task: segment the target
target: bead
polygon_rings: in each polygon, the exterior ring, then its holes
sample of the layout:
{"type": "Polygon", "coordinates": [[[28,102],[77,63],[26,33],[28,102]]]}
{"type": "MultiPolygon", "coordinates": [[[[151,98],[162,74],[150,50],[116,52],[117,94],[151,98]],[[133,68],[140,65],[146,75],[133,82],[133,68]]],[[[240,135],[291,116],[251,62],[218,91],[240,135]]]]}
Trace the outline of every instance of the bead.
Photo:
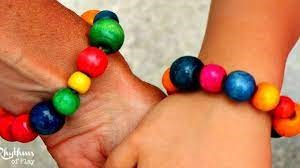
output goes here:
{"type": "Polygon", "coordinates": [[[282,136],[277,133],[276,130],[272,129],[271,132],[271,138],[281,138],[282,136]]]}
{"type": "Polygon", "coordinates": [[[170,68],[169,68],[164,72],[162,80],[162,83],[164,87],[168,93],[169,95],[174,93],[178,90],[177,89],[173,84],[170,78],[170,68]]]}
{"type": "Polygon", "coordinates": [[[120,49],[124,42],[124,38],[125,38],[123,29],[122,28],[119,24],[119,23],[114,20],[110,19],[104,19],[96,22],[92,27],[89,34],[90,44],[93,46],[98,47],[102,47],[104,51],[108,54],[111,54],[116,52],[120,49]]]}
{"type": "Polygon", "coordinates": [[[208,92],[214,93],[218,93],[222,91],[223,86],[223,82],[226,77],[226,72],[224,68],[218,65],[212,64],[207,64],[209,65],[205,65],[201,71],[199,79],[199,84],[200,84],[202,89],[208,92]]]}
{"type": "Polygon", "coordinates": [[[85,12],[81,15],[81,18],[85,20],[88,24],[93,25],[93,23],[95,16],[101,11],[97,10],[89,10],[85,12]]]}
{"type": "Polygon", "coordinates": [[[73,73],[69,79],[68,82],[68,86],[79,93],[82,94],[86,93],[89,89],[91,84],[91,80],[88,76],[81,72],[77,71],[78,72],[73,73]]]}
{"type": "Polygon", "coordinates": [[[276,132],[282,136],[287,137],[292,137],[298,135],[300,132],[300,106],[298,105],[295,106],[295,110],[296,114],[292,117],[294,118],[285,119],[275,118],[273,118],[272,123],[273,128],[277,131],[276,132]]]}
{"type": "Polygon", "coordinates": [[[13,123],[15,119],[15,117],[13,115],[9,114],[7,115],[6,115],[0,118],[0,133],[1,137],[7,141],[12,142],[16,141],[15,140],[11,133],[11,128],[13,123]]]}
{"type": "Polygon", "coordinates": [[[1,108],[0,109],[0,118],[8,114],[8,113],[5,109],[1,108]]]}
{"type": "Polygon", "coordinates": [[[39,135],[30,127],[29,114],[23,114],[18,116],[17,116],[12,125],[11,129],[11,133],[15,140],[20,142],[25,143],[32,141],[39,135]]]}
{"type": "Polygon", "coordinates": [[[280,99],[280,101],[277,107],[276,108],[273,113],[273,117],[276,118],[288,118],[292,117],[295,113],[294,108],[295,110],[295,104],[292,99],[289,99],[291,98],[285,96],[281,96],[280,99]]]}
{"type": "Polygon", "coordinates": [[[96,15],[93,22],[95,23],[96,22],[99,20],[104,19],[112,19],[116,21],[117,22],[119,22],[118,16],[113,12],[108,10],[104,10],[100,12],[96,14],[96,15]]]}
{"type": "Polygon", "coordinates": [[[106,54],[101,50],[97,49],[99,48],[92,47],[88,47],[79,54],[77,61],[77,66],[78,70],[94,78],[102,74],[103,74],[107,67],[108,63],[108,58],[106,54]]]}
{"type": "Polygon", "coordinates": [[[224,91],[228,97],[229,97],[234,100],[241,102],[245,101],[250,100],[254,93],[256,88],[256,83],[254,78],[253,77],[253,76],[246,72],[242,71],[232,71],[227,77],[227,78],[224,83],[224,91]]]}
{"type": "Polygon", "coordinates": [[[274,85],[267,83],[262,83],[257,86],[257,90],[252,99],[252,105],[256,108],[261,111],[267,112],[272,110],[275,109],[279,102],[280,98],[280,93],[278,89],[274,85]]]}
{"type": "Polygon", "coordinates": [[[170,78],[172,82],[176,87],[177,88],[181,90],[187,90],[185,91],[195,90],[199,88],[198,78],[201,70],[204,65],[198,58],[190,56],[184,56],[179,58],[171,65],[170,72],[170,78]]]}
{"type": "Polygon", "coordinates": [[[33,129],[39,134],[44,135],[48,135],[53,134],[60,130],[63,126],[65,122],[65,117],[56,112],[51,102],[41,102],[33,107],[30,114],[30,124],[32,128],[33,129]]]}
{"type": "Polygon", "coordinates": [[[67,116],[69,116],[73,114],[79,107],[80,103],[80,99],[77,93],[76,93],[72,90],[68,88],[61,88],[63,89],[59,89],[54,95],[52,99],[53,106],[55,107],[56,111],[62,115],[67,116]]]}

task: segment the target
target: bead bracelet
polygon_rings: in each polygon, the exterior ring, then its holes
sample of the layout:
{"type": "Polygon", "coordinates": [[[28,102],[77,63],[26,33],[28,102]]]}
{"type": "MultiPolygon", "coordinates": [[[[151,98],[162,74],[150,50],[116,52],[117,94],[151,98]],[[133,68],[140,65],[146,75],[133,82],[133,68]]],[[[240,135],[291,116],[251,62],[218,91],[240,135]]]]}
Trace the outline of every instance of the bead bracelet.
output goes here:
{"type": "Polygon", "coordinates": [[[221,93],[222,91],[231,99],[238,102],[250,101],[252,105],[257,109],[264,112],[272,112],[272,132],[271,136],[274,138],[278,138],[282,136],[287,137],[292,137],[298,135],[300,132],[300,105],[294,103],[294,102],[291,98],[284,96],[280,96],[280,91],[272,84],[265,82],[256,85],[256,81],[252,75],[244,71],[238,70],[227,74],[224,68],[215,64],[204,65],[198,58],[190,56],[184,56],[179,58],[172,63],[171,67],[166,70],[162,78],[162,83],[168,94],[173,94],[182,91],[194,91],[201,88],[204,91],[210,93],[221,93]]]}
{"type": "Polygon", "coordinates": [[[61,129],[65,122],[65,117],[73,115],[78,109],[80,105],[80,99],[79,94],[86,94],[91,85],[91,78],[95,78],[103,74],[107,67],[108,63],[108,55],[117,52],[123,44],[124,40],[124,32],[119,23],[119,20],[116,14],[107,10],[101,11],[91,10],[86,12],[81,17],[92,26],[89,33],[89,42],[92,47],[88,47],[80,53],[77,59],[77,67],[78,71],[74,72],[69,78],[67,83],[68,87],[57,90],[50,101],[43,101],[34,106],[29,114],[22,114],[18,116],[15,116],[5,110],[0,108],[0,134],[2,138],[8,141],[18,141],[24,143],[34,140],[39,135],[50,135],[55,133],[61,129]]]}

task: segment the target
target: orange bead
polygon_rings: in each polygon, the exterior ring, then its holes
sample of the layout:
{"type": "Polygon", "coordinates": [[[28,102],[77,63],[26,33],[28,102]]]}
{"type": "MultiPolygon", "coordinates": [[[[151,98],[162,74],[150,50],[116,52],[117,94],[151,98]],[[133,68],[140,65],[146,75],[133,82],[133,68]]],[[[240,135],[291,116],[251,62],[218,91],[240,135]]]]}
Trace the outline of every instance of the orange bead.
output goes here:
{"type": "Polygon", "coordinates": [[[298,135],[300,132],[300,105],[296,105],[295,110],[296,113],[294,117],[287,119],[282,119],[274,118],[272,122],[273,126],[273,127],[276,131],[276,132],[282,136],[287,137],[292,137],[298,135]]]}
{"type": "Polygon", "coordinates": [[[172,82],[170,78],[170,68],[169,68],[164,72],[162,80],[162,83],[168,94],[172,94],[176,92],[177,90],[177,89],[172,82]]]}
{"type": "Polygon", "coordinates": [[[262,83],[257,86],[257,90],[252,99],[252,105],[257,109],[261,111],[267,112],[272,110],[276,108],[279,103],[280,99],[280,93],[276,86],[272,84],[266,83],[262,83]]]}
{"type": "Polygon", "coordinates": [[[91,10],[87,11],[81,15],[82,19],[83,19],[88,23],[91,25],[93,25],[93,23],[95,16],[101,11],[97,10],[91,10]]]}

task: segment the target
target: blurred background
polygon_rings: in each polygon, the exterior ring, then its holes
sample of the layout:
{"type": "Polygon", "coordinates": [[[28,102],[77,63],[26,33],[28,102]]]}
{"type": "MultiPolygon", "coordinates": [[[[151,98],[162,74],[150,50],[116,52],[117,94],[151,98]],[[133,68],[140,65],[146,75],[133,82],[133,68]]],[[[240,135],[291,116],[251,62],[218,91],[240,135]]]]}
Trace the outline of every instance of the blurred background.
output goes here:
{"type": "MultiPolygon", "coordinates": [[[[197,56],[204,36],[210,3],[210,0],[174,0],[170,1],[166,0],[74,0],[58,0],[64,5],[80,15],[85,11],[91,9],[107,9],[115,11],[120,18],[120,22],[125,31],[126,37],[125,43],[121,51],[131,67],[134,73],[142,79],[162,88],[160,80],[163,72],[172,62],[172,61],[180,56],[188,54],[197,56]]],[[[300,137],[297,138],[272,140],[273,150],[273,168],[300,168],[300,137]]],[[[24,151],[33,151],[35,155],[32,159],[35,159],[34,166],[14,165],[8,160],[7,161],[0,158],[0,168],[6,168],[13,167],[56,168],[57,166],[55,162],[48,153],[40,138],[34,142],[24,145],[17,143],[8,143],[1,139],[0,142],[0,151],[6,147],[9,151],[19,147],[24,151]]],[[[282,93],[287,94],[299,103],[300,99],[300,44],[299,42],[291,53],[287,63],[286,72],[282,93]]]]}

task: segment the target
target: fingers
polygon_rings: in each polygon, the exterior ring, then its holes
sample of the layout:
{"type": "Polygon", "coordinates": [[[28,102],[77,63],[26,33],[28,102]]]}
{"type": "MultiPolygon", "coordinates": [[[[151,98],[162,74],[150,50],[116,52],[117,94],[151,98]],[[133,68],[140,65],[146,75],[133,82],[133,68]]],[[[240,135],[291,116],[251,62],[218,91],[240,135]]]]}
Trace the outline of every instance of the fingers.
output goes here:
{"type": "Polygon", "coordinates": [[[107,168],[135,168],[138,161],[138,150],[133,140],[129,138],[126,140],[121,144],[114,150],[112,152],[109,156],[104,167],[107,168]]]}

